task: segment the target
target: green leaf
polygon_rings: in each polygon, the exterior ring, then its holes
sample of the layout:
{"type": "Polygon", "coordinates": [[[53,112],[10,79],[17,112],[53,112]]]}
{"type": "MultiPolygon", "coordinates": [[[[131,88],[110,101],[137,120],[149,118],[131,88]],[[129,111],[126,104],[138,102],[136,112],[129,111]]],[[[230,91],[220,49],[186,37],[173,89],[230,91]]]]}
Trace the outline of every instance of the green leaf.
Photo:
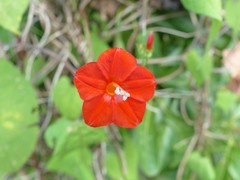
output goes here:
{"type": "Polygon", "coordinates": [[[139,164],[141,169],[144,173],[146,176],[151,177],[155,176],[167,166],[170,160],[168,155],[169,155],[172,146],[173,140],[173,133],[172,129],[167,126],[162,122],[158,122],[161,117],[158,113],[147,110],[144,117],[143,123],[137,127],[134,131],[137,139],[141,139],[137,144],[139,156],[139,164]],[[144,149],[143,151],[141,150],[144,149]]]}
{"type": "Polygon", "coordinates": [[[174,135],[172,129],[170,127],[166,126],[165,126],[161,132],[160,134],[159,141],[159,167],[161,172],[164,168],[165,168],[167,164],[170,159],[170,151],[172,146],[173,136],[174,135]]]}
{"type": "Polygon", "coordinates": [[[74,122],[64,118],[60,118],[56,122],[49,126],[44,136],[46,142],[48,146],[54,149],[54,152],[47,166],[49,170],[52,170],[65,173],[70,175],[78,179],[93,179],[91,168],[92,156],[89,149],[89,146],[103,141],[107,138],[103,128],[93,128],[89,127],[82,122],[74,122]]]}
{"type": "Polygon", "coordinates": [[[222,7],[221,0],[181,0],[182,3],[185,8],[190,11],[200,14],[206,15],[210,17],[214,18],[220,21],[222,20],[222,7]]]}
{"type": "Polygon", "coordinates": [[[138,174],[138,159],[139,155],[138,151],[136,151],[135,147],[137,146],[136,142],[134,142],[132,138],[131,140],[129,136],[128,136],[124,138],[124,151],[126,159],[127,167],[127,174],[126,176],[128,180],[139,179],[138,174]]]}
{"type": "Polygon", "coordinates": [[[29,0],[20,0],[16,2],[15,0],[1,0],[0,3],[0,25],[6,29],[16,34],[19,34],[19,28],[22,18],[23,15],[27,8],[29,4],[29,0]]]}
{"type": "Polygon", "coordinates": [[[222,23],[218,21],[213,19],[211,23],[210,31],[208,37],[207,41],[206,46],[205,52],[208,52],[210,48],[210,47],[217,36],[218,33],[221,28],[222,23]]]}
{"type": "Polygon", "coordinates": [[[0,26],[0,42],[5,43],[9,43],[13,42],[14,38],[14,35],[10,32],[0,26]]]}
{"type": "Polygon", "coordinates": [[[200,63],[201,65],[201,60],[197,52],[198,51],[193,50],[191,52],[190,50],[188,54],[187,55],[186,62],[186,66],[187,68],[191,73],[199,86],[200,85],[204,82],[203,78],[200,68],[201,68],[200,65],[201,67],[200,63]]]}
{"type": "Polygon", "coordinates": [[[107,170],[107,175],[111,177],[113,179],[114,179],[118,180],[123,179],[123,175],[121,171],[121,168],[119,160],[117,154],[112,151],[113,152],[108,152],[106,156],[106,167],[108,171],[107,170]]]}
{"type": "Polygon", "coordinates": [[[67,119],[63,118],[62,118],[60,119],[59,119],[53,124],[49,126],[44,136],[48,146],[55,149],[55,153],[60,154],[64,154],[73,150],[76,149],[94,144],[98,143],[105,140],[106,136],[103,128],[93,128],[86,125],[82,122],[81,123],[77,122],[73,122],[67,119]]]}
{"type": "Polygon", "coordinates": [[[101,53],[109,48],[108,44],[103,40],[105,39],[103,39],[97,35],[97,33],[92,32],[91,35],[92,46],[93,50],[94,60],[95,61],[97,60],[101,53]]]}
{"type": "Polygon", "coordinates": [[[76,88],[72,85],[71,86],[70,81],[68,77],[66,76],[62,76],[56,85],[53,92],[53,100],[55,105],[57,109],[61,114],[67,118],[75,120],[76,119],[80,116],[81,113],[82,101],[80,98],[76,88]]]}
{"type": "MultiPolygon", "coordinates": [[[[235,143],[234,139],[231,137],[230,137],[225,145],[223,154],[222,152],[221,154],[221,158],[217,164],[216,170],[217,174],[217,175],[216,179],[220,180],[224,180],[227,179],[228,175],[228,172],[227,172],[230,165],[231,158],[234,158],[234,146],[236,146],[235,143]]],[[[218,149],[222,149],[220,147],[222,146],[218,145],[218,149]]]]}
{"type": "Polygon", "coordinates": [[[231,160],[229,168],[228,166],[228,171],[232,178],[233,179],[239,180],[240,178],[240,170],[239,172],[240,166],[240,154],[238,148],[237,151],[236,149],[232,155],[231,156],[231,160]]]}
{"type": "MultiPolygon", "coordinates": [[[[136,142],[132,141],[134,140],[129,138],[131,137],[125,134],[123,142],[124,142],[124,146],[123,151],[124,157],[126,164],[126,171],[127,169],[126,175],[124,178],[127,180],[139,179],[138,174],[138,152],[135,147],[136,147],[136,142]]],[[[123,176],[122,167],[120,166],[121,162],[119,162],[119,158],[118,158],[117,154],[112,151],[107,153],[106,161],[106,165],[108,170],[107,173],[112,179],[123,179],[123,176]]]]}
{"type": "Polygon", "coordinates": [[[62,144],[62,143],[68,134],[75,130],[76,126],[71,123],[72,122],[65,119],[59,119],[53,124],[48,127],[47,130],[44,135],[45,140],[48,146],[55,149],[62,144]],[[75,129],[72,129],[73,128],[75,129]]]}
{"type": "Polygon", "coordinates": [[[211,56],[208,55],[208,54],[203,57],[202,57],[198,54],[196,50],[192,50],[187,54],[186,61],[186,66],[188,70],[189,70],[196,81],[197,85],[201,86],[203,82],[210,79],[212,68],[212,64],[213,64],[211,56]]]}
{"type": "Polygon", "coordinates": [[[200,65],[201,68],[200,68],[204,81],[206,81],[210,80],[211,76],[211,74],[213,66],[213,60],[211,55],[209,54],[205,54],[200,65]]]}
{"type": "Polygon", "coordinates": [[[227,0],[225,7],[225,18],[228,25],[236,32],[240,30],[240,24],[239,20],[240,14],[239,8],[240,10],[240,1],[227,0]]]}
{"type": "Polygon", "coordinates": [[[155,124],[154,120],[155,118],[153,112],[147,110],[144,117],[143,122],[135,129],[137,138],[142,140],[138,142],[138,143],[139,155],[139,164],[141,169],[147,177],[152,177],[157,175],[160,169],[159,168],[159,163],[158,158],[159,156],[157,150],[158,152],[158,146],[157,144],[159,135],[157,130],[156,127],[162,127],[159,125],[155,124]]]}
{"type": "Polygon", "coordinates": [[[5,60],[0,60],[0,82],[1,86],[0,91],[0,163],[0,174],[2,174],[17,171],[28,159],[34,149],[37,140],[38,134],[38,113],[37,108],[38,106],[36,93],[30,83],[25,80],[23,76],[16,67],[15,67],[9,62],[5,60]]]}
{"type": "Polygon", "coordinates": [[[201,180],[215,180],[216,176],[214,169],[211,162],[209,158],[205,157],[202,157],[199,152],[193,152],[190,156],[187,163],[187,166],[198,175],[201,180]]]}
{"type": "Polygon", "coordinates": [[[226,113],[230,111],[234,106],[235,105],[238,98],[238,96],[237,95],[233,93],[228,90],[224,89],[217,91],[216,106],[217,106],[226,113]]]}
{"type": "Polygon", "coordinates": [[[86,148],[82,148],[65,154],[63,155],[53,155],[47,165],[47,169],[51,171],[61,172],[69,175],[77,179],[82,180],[94,180],[94,178],[92,170],[92,156],[90,151],[86,148]]]}

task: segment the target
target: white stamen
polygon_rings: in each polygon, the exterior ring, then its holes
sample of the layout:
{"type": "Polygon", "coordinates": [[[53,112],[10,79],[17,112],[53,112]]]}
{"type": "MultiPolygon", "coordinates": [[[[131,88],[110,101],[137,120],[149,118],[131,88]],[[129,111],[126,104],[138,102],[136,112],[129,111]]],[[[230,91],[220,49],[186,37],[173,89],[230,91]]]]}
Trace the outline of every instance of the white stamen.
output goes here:
{"type": "Polygon", "coordinates": [[[115,90],[115,94],[123,96],[123,101],[127,100],[128,97],[130,97],[130,94],[122,89],[123,88],[117,87],[115,90]]]}

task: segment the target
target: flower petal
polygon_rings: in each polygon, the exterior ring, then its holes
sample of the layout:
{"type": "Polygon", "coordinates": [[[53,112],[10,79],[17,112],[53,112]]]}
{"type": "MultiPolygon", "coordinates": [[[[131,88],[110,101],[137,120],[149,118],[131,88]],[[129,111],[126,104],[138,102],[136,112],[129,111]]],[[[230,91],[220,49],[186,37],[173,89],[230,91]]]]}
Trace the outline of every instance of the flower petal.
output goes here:
{"type": "Polygon", "coordinates": [[[142,118],[143,118],[146,107],[146,103],[144,102],[140,102],[133,99],[129,99],[125,101],[113,101],[113,123],[118,126],[128,128],[133,128],[137,126],[138,124],[142,122],[142,118]]]}
{"type": "Polygon", "coordinates": [[[106,85],[105,79],[95,62],[90,63],[86,64],[85,65],[79,68],[76,72],[73,81],[74,79],[74,84],[75,84],[77,88],[81,98],[84,100],[88,100],[95,97],[105,93],[106,85]]]}
{"type": "Polygon", "coordinates": [[[120,48],[112,48],[102,53],[98,59],[97,63],[99,68],[107,79],[109,80],[107,81],[113,81],[118,83],[119,82],[123,82],[134,70],[137,66],[137,63],[135,57],[126,51],[120,48]]]}
{"type": "Polygon", "coordinates": [[[152,97],[154,94],[155,89],[156,85],[156,81],[153,75],[149,70],[144,67],[140,66],[138,66],[134,71],[125,81],[125,82],[121,84],[121,87],[130,94],[130,97],[135,99],[139,101],[145,102],[152,98],[152,97]]]}
{"type": "Polygon", "coordinates": [[[117,82],[123,82],[134,70],[137,66],[137,62],[134,56],[120,48],[118,48],[116,52],[114,58],[114,62],[113,60],[110,73],[112,80],[113,80],[117,82]]]}
{"type": "Polygon", "coordinates": [[[95,127],[104,126],[112,123],[112,98],[109,96],[105,94],[102,96],[98,96],[87,101],[84,101],[82,109],[82,111],[85,123],[92,127],[95,127]]]}
{"type": "Polygon", "coordinates": [[[102,53],[101,54],[98,59],[97,64],[99,68],[103,74],[105,78],[109,81],[110,76],[109,76],[112,63],[112,62],[114,58],[114,56],[118,48],[112,48],[107,50],[102,53]]]}

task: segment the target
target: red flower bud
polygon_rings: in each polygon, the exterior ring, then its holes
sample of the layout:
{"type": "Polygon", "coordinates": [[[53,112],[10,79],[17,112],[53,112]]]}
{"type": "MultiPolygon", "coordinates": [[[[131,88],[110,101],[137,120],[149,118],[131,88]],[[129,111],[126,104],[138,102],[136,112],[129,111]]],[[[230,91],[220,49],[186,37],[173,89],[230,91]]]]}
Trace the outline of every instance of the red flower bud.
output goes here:
{"type": "Polygon", "coordinates": [[[153,43],[154,39],[154,35],[153,32],[150,32],[148,36],[147,43],[147,47],[146,45],[147,50],[152,50],[153,43]]]}

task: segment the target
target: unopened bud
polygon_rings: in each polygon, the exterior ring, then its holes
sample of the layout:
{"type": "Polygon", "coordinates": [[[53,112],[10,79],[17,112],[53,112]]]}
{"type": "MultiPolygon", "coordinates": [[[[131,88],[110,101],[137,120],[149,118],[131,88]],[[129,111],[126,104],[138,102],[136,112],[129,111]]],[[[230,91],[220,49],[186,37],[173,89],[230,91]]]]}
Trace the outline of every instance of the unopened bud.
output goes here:
{"type": "Polygon", "coordinates": [[[153,32],[150,32],[148,36],[146,49],[150,51],[152,50],[153,43],[154,39],[154,35],[153,32]]]}

